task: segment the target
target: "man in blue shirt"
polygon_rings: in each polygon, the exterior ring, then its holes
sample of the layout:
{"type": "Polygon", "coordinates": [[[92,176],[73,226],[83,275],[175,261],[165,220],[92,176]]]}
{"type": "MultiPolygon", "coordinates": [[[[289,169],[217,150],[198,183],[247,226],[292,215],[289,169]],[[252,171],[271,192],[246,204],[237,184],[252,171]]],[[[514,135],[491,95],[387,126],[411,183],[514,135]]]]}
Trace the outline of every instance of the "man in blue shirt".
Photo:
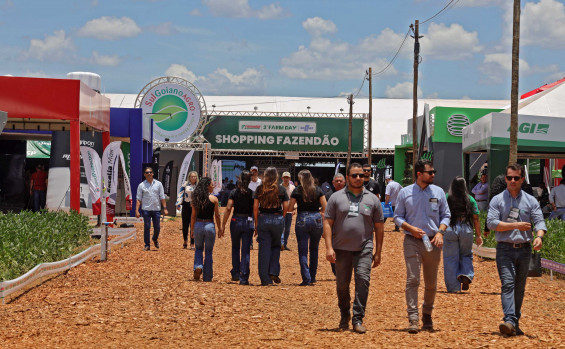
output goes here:
{"type": "Polygon", "coordinates": [[[405,292],[409,322],[408,332],[413,334],[419,332],[418,291],[420,280],[420,271],[423,266],[424,281],[425,285],[424,298],[422,309],[422,330],[433,330],[432,314],[437,288],[437,276],[443,243],[443,235],[450,221],[450,213],[445,194],[440,187],[433,185],[434,178],[436,172],[431,162],[427,160],[418,160],[414,167],[417,179],[415,183],[402,189],[398,195],[394,215],[395,224],[401,227],[405,234],[403,246],[407,275],[405,292]],[[428,253],[422,239],[426,236],[431,240],[432,250],[428,253]]]}
{"type": "Polygon", "coordinates": [[[504,316],[503,323],[499,325],[499,329],[502,334],[511,336],[524,334],[519,327],[519,322],[531,256],[532,240],[534,250],[541,250],[543,237],[547,230],[540,206],[534,197],[521,190],[524,179],[524,168],[518,164],[507,165],[505,179],[507,186],[506,190],[494,197],[490,203],[487,219],[487,224],[490,229],[496,231],[496,261],[499,277],[501,281],[501,299],[504,316]],[[531,222],[533,222],[536,230],[536,237],[533,236],[531,222]]]}
{"type": "Polygon", "coordinates": [[[471,190],[477,203],[478,208],[482,212],[486,211],[488,207],[488,191],[489,189],[487,181],[487,176],[486,172],[482,172],[480,179],[480,182],[471,190]]]}
{"type": "Polygon", "coordinates": [[[144,171],[145,180],[138,185],[136,199],[136,217],[139,218],[142,214],[144,221],[144,251],[150,251],[150,231],[151,221],[153,221],[154,233],[152,239],[156,248],[159,249],[158,237],[160,230],[160,220],[161,206],[163,209],[163,214],[168,214],[165,200],[164,189],[161,182],[153,178],[153,169],[150,167],[146,167],[144,171]]]}

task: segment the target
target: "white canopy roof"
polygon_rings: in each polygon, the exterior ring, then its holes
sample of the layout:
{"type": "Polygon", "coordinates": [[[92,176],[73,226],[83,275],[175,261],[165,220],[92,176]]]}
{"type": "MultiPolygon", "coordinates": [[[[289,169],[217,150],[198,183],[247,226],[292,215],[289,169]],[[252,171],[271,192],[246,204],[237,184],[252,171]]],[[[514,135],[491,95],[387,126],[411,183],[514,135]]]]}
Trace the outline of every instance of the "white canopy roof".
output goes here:
{"type": "MultiPolygon", "coordinates": [[[[521,101],[518,106],[519,114],[530,115],[554,117],[565,117],[565,82],[564,82],[549,89],[531,96],[521,101]]],[[[510,113],[510,106],[508,105],[502,113],[510,113]]]]}

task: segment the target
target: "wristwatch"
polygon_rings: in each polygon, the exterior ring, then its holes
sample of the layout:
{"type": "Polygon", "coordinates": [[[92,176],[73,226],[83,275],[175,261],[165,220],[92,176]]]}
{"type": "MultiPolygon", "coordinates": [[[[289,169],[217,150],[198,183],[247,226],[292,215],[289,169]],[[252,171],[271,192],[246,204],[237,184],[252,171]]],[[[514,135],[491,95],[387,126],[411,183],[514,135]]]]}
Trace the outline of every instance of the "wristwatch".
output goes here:
{"type": "Polygon", "coordinates": [[[444,235],[446,231],[444,230],[440,230],[442,229],[438,230],[438,234],[439,233],[443,236],[444,235]]]}

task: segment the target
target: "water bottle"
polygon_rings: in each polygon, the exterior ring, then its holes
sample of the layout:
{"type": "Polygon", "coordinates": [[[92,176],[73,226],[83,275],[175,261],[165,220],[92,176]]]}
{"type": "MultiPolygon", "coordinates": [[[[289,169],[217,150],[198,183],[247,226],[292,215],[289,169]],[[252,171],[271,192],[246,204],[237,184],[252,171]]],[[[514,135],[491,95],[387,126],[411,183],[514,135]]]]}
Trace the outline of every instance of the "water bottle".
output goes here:
{"type": "Polygon", "coordinates": [[[433,249],[433,247],[427,234],[425,234],[422,238],[423,242],[425,246],[425,248],[427,252],[431,252],[433,249]]]}

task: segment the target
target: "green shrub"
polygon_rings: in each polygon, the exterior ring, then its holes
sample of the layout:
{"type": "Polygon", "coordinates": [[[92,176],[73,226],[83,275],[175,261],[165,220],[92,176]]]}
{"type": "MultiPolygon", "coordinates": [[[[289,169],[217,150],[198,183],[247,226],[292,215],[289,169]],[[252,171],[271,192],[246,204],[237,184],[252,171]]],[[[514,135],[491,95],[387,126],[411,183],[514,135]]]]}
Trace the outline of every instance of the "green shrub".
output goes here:
{"type": "MultiPolygon", "coordinates": [[[[555,219],[550,221],[545,220],[548,230],[544,238],[541,253],[542,258],[565,264],[565,221],[555,219]]],[[[496,247],[495,231],[491,231],[488,238],[483,239],[483,246],[488,247],[496,247]]],[[[484,223],[486,219],[486,213],[480,213],[481,228],[484,228],[484,223]]]]}
{"type": "Polygon", "coordinates": [[[40,263],[57,261],[67,258],[76,253],[83,247],[89,243],[92,230],[88,225],[88,217],[77,213],[53,212],[44,211],[40,213],[35,213],[28,211],[23,211],[18,214],[11,213],[5,214],[0,213],[0,280],[10,280],[22,275],[40,263]]]}

